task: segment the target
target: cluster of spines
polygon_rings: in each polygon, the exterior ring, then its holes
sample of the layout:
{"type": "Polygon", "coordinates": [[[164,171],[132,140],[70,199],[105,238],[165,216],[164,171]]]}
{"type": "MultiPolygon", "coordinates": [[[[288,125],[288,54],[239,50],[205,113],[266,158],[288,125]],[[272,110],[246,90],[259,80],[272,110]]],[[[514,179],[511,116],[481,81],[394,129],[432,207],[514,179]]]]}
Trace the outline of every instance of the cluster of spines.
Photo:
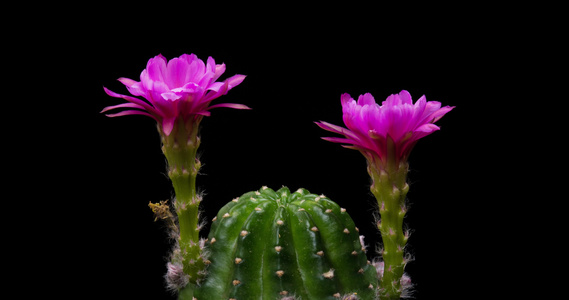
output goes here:
{"type": "MultiPolygon", "coordinates": [[[[408,274],[404,272],[399,282],[399,298],[412,298],[413,292],[413,285],[411,279],[408,274]]],[[[381,280],[383,276],[385,267],[384,266],[384,261],[379,258],[373,260],[372,264],[376,269],[378,279],[381,280]]],[[[405,264],[413,260],[413,258],[410,254],[406,254],[404,258],[405,264]]],[[[382,294],[382,290],[378,290],[378,294],[382,294]]],[[[383,293],[386,298],[390,296],[387,294],[383,293]]]]}
{"type": "Polygon", "coordinates": [[[286,187],[276,191],[264,187],[258,191],[247,193],[235,199],[222,208],[214,219],[207,244],[212,254],[209,269],[209,275],[196,295],[196,299],[247,299],[259,295],[273,298],[292,299],[297,296],[306,299],[373,299],[376,293],[377,281],[375,269],[367,259],[357,228],[345,210],[324,196],[313,195],[302,188],[292,194],[286,187]]]}
{"type": "MultiPolygon", "coordinates": [[[[180,237],[177,219],[172,213],[171,208],[168,204],[168,201],[161,201],[158,203],[149,203],[149,206],[155,215],[155,221],[162,220],[168,229],[168,237],[173,243],[173,249],[171,250],[167,265],[167,272],[165,276],[166,285],[167,289],[175,293],[186,286],[190,281],[190,276],[184,270],[183,261],[184,263],[184,256],[180,247],[180,237]]],[[[207,249],[205,246],[207,239],[202,238],[196,243],[190,241],[192,247],[199,249],[199,255],[198,260],[188,262],[192,265],[202,264],[198,266],[201,269],[197,271],[199,278],[205,277],[206,271],[204,267],[208,262],[208,254],[207,249]]],[[[201,223],[196,230],[199,231],[204,223],[201,223]]]]}

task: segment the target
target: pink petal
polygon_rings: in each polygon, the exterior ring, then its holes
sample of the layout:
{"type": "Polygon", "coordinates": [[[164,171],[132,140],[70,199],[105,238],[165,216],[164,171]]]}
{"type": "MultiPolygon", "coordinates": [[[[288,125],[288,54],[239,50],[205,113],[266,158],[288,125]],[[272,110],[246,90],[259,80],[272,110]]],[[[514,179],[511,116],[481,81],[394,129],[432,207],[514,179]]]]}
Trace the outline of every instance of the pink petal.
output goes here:
{"type": "Polygon", "coordinates": [[[200,100],[204,103],[207,103],[223,95],[228,91],[229,87],[229,82],[226,80],[220,88],[218,88],[218,90],[209,92],[200,100]]]}
{"type": "Polygon", "coordinates": [[[204,89],[200,85],[193,82],[189,82],[179,88],[172,89],[172,91],[177,93],[181,92],[190,93],[199,93],[203,92],[204,89]]]}
{"type": "Polygon", "coordinates": [[[130,87],[136,83],[137,83],[137,81],[127,78],[122,77],[117,80],[125,85],[125,86],[130,87]]]}
{"type": "Polygon", "coordinates": [[[145,112],[137,110],[127,110],[118,113],[112,114],[106,114],[107,117],[116,117],[128,115],[142,115],[150,117],[157,121],[159,121],[153,116],[145,112]]]}
{"type": "Polygon", "coordinates": [[[370,105],[375,105],[376,103],[375,99],[374,98],[370,93],[366,93],[366,94],[359,96],[357,103],[359,106],[370,105]]]}
{"type": "Polygon", "coordinates": [[[402,90],[398,95],[400,99],[402,104],[408,104],[413,105],[412,97],[411,97],[410,93],[406,90],[402,90]]]}
{"type": "Polygon", "coordinates": [[[167,60],[164,56],[160,55],[150,59],[147,64],[146,71],[148,72],[148,76],[151,80],[164,82],[165,80],[164,75],[166,71],[167,65],[167,60]]]}
{"type": "Polygon", "coordinates": [[[217,92],[219,89],[220,88],[226,83],[223,82],[217,82],[210,84],[208,88],[206,89],[211,90],[217,92]]]}
{"type": "Polygon", "coordinates": [[[214,108],[224,107],[236,109],[245,109],[250,110],[251,108],[247,106],[242,104],[230,103],[220,103],[222,104],[218,104],[210,106],[207,108],[208,110],[214,108]]]}
{"type": "Polygon", "coordinates": [[[165,136],[169,136],[173,129],[176,118],[174,117],[172,118],[164,118],[162,121],[162,131],[167,135],[165,136]]]}
{"type": "Polygon", "coordinates": [[[382,108],[383,106],[388,107],[393,107],[397,106],[401,104],[401,99],[398,94],[391,94],[391,95],[387,97],[385,101],[382,102],[382,108]]]}
{"type": "Polygon", "coordinates": [[[128,78],[119,78],[118,80],[126,86],[128,91],[133,95],[138,96],[143,96],[147,93],[146,92],[143,87],[141,82],[138,82],[128,78]]]}
{"type": "Polygon", "coordinates": [[[426,99],[425,95],[423,95],[416,101],[414,105],[416,110],[418,110],[422,111],[426,105],[427,102],[426,99]]]}
{"type": "MultiPolygon", "coordinates": [[[[226,68],[225,64],[223,63],[220,65],[215,65],[215,72],[212,80],[214,81],[216,80],[225,72],[226,68]]],[[[214,65],[215,63],[212,57],[212,61],[214,65]]],[[[208,57],[208,59],[208,64],[210,61],[208,57]]]]}
{"type": "Polygon", "coordinates": [[[348,138],[355,140],[359,140],[359,138],[351,131],[345,128],[329,123],[322,121],[318,122],[315,122],[318,126],[325,130],[336,133],[341,134],[347,137],[348,138]]]}
{"type": "Polygon", "coordinates": [[[182,86],[186,83],[190,81],[193,74],[189,72],[190,66],[186,60],[178,58],[174,58],[169,61],[166,68],[165,77],[165,82],[169,89],[177,88],[182,86]]]}
{"type": "Polygon", "coordinates": [[[198,111],[200,112],[195,112],[192,114],[206,116],[211,116],[211,112],[207,111],[198,111]]]}
{"type": "Polygon", "coordinates": [[[194,60],[200,59],[194,54],[182,54],[179,58],[187,62],[187,64],[191,64],[194,60]]]}
{"type": "Polygon", "coordinates": [[[431,115],[431,116],[433,119],[433,123],[437,121],[450,111],[455,108],[455,106],[449,107],[451,106],[447,106],[440,109],[431,115]]]}
{"type": "Polygon", "coordinates": [[[246,75],[242,75],[238,74],[231,77],[226,80],[229,84],[229,86],[228,90],[231,89],[236,86],[243,82],[243,81],[246,77],[246,75]]]}
{"type": "Polygon", "coordinates": [[[432,114],[439,110],[441,107],[441,103],[437,101],[428,101],[425,106],[425,108],[420,119],[420,123],[431,122],[432,118],[432,114]]]}
{"type": "Polygon", "coordinates": [[[361,151],[374,151],[372,150],[364,147],[360,147],[355,145],[340,145],[343,147],[349,149],[361,151]]]}
{"type": "Polygon", "coordinates": [[[416,126],[421,123],[424,110],[425,110],[427,101],[426,102],[426,98],[424,95],[421,97],[415,102],[413,110],[413,115],[410,120],[411,126],[416,126]]]}
{"type": "Polygon", "coordinates": [[[341,102],[342,106],[343,106],[352,101],[354,101],[354,99],[347,93],[345,93],[341,95],[341,102]]]}
{"type": "Polygon", "coordinates": [[[203,76],[206,72],[206,66],[202,60],[196,58],[189,66],[189,68],[187,72],[189,75],[189,80],[186,82],[199,82],[199,81],[203,76]]]}
{"type": "Polygon", "coordinates": [[[204,103],[207,103],[225,94],[231,89],[239,84],[245,79],[246,75],[239,75],[239,74],[231,77],[225,80],[222,85],[218,87],[216,86],[213,88],[208,88],[213,90],[209,92],[200,100],[204,103]],[[214,90],[214,88],[217,88],[217,90],[214,90]]]}
{"type": "Polygon", "coordinates": [[[111,91],[105,87],[103,87],[106,94],[112,97],[119,98],[121,98],[130,102],[133,103],[137,104],[141,106],[150,113],[153,114],[159,115],[159,114],[156,109],[144,101],[140,99],[133,97],[116,93],[111,91]]]}
{"type": "Polygon", "coordinates": [[[316,124],[323,129],[329,131],[336,133],[343,134],[343,131],[346,129],[341,127],[324,121],[319,121],[321,122],[315,122],[315,124],[316,124]]]}
{"type": "Polygon", "coordinates": [[[170,91],[170,90],[166,83],[165,83],[161,81],[151,81],[146,82],[147,86],[148,86],[147,89],[150,93],[157,95],[170,91]]]}
{"type": "Polygon", "coordinates": [[[424,132],[429,133],[433,132],[437,130],[440,130],[440,127],[436,125],[431,123],[428,123],[421,126],[414,130],[417,132],[424,132]]]}
{"type": "Polygon", "coordinates": [[[353,140],[345,138],[327,137],[322,137],[322,139],[328,141],[337,143],[348,144],[353,144],[354,142],[353,140]]]}
{"type": "MultiPolygon", "coordinates": [[[[210,55],[207,60],[206,67],[206,72],[210,72],[214,73],[214,75],[216,74],[216,70],[217,66],[216,67],[215,61],[210,55]]],[[[216,78],[212,80],[214,80],[214,81],[218,78],[216,78]]],[[[220,73],[219,75],[221,75],[220,73]]]]}
{"type": "Polygon", "coordinates": [[[106,112],[106,111],[118,108],[133,108],[144,109],[144,108],[137,104],[131,103],[122,103],[122,104],[111,106],[105,107],[100,113],[106,112]]]}
{"type": "Polygon", "coordinates": [[[356,141],[349,139],[340,138],[328,137],[322,137],[322,139],[331,142],[343,144],[345,144],[341,146],[343,147],[360,151],[374,151],[374,150],[356,141]]]}
{"type": "Polygon", "coordinates": [[[177,100],[182,97],[181,96],[176,93],[172,91],[168,91],[160,94],[162,98],[172,101],[177,100]]]}

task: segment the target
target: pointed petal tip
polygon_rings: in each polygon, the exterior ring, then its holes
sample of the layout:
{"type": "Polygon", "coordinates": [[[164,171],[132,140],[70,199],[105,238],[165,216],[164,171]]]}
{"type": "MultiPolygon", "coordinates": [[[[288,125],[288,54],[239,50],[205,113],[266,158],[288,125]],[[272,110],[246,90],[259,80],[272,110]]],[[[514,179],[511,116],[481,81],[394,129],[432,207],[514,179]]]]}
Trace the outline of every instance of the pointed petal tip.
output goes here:
{"type": "Polygon", "coordinates": [[[114,107],[110,106],[106,106],[108,107],[104,107],[99,113],[103,113],[112,109],[114,107]]]}
{"type": "Polygon", "coordinates": [[[415,128],[415,132],[432,133],[432,132],[440,130],[440,127],[436,125],[431,123],[428,123],[421,126],[419,126],[416,130],[415,128]]]}
{"type": "Polygon", "coordinates": [[[211,112],[210,112],[206,110],[198,112],[195,113],[196,115],[209,116],[207,117],[211,116],[211,112]]]}
{"type": "Polygon", "coordinates": [[[108,87],[107,89],[104,85],[103,88],[106,94],[110,96],[111,96],[113,95],[109,94],[113,92],[108,89],[108,87]]]}
{"type": "Polygon", "coordinates": [[[130,87],[134,84],[138,82],[129,78],[121,77],[117,79],[117,80],[123,84],[128,87],[130,87]]]}
{"type": "Polygon", "coordinates": [[[173,129],[176,118],[164,118],[162,121],[162,132],[167,136],[169,136],[173,129]]]}
{"type": "Polygon", "coordinates": [[[457,106],[447,106],[440,108],[438,111],[433,114],[433,123],[438,121],[439,120],[445,115],[456,107],[457,106]]]}
{"type": "Polygon", "coordinates": [[[338,131],[333,129],[334,125],[324,121],[315,121],[314,123],[321,128],[325,130],[330,131],[337,133],[338,133],[338,131]]]}
{"type": "Polygon", "coordinates": [[[223,107],[236,109],[251,110],[251,108],[247,106],[242,104],[232,103],[220,103],[222,104],[218,104],[210,106],[206,109],[209,110],[215,108],[223,107]]]}
{"type": "Polygon", "coordinates": [[[134,103],[121,103],[121,104],[110,106],[105,107],[101,112],[106,112],[106,111],[115,109],[120,108],[135,108],[139,109],[144,110],[144,107],[134,103]]]}
{"type": "Polygon", "coordinates": [[[314,123],[319,127],[325,130],[327,130],[326,127],[325,122],[323,121],[315,121],[314,123]]]}
{"type": "Polygon", "coordinates": [[[320,123],[316,123],[318,126],[325,130],[336,133],[341,134],[348,136],[351,135],[351,131],[347,129],[340,126],[335,125],[324,121],[320,121],[320,123]]]}
{"type": "Polygon", "coordinates": [[[349,93],[343,93],[341,96],[341,104],[344,105],[348,103],[349,102],[354,101],[354,100],[350,95],[349,93]]]}
{"type": "Polygon", "coordinates": [[[346,138],[328,137],[321,137],[321,139],[331,142],[345,144],[354,144],[354,141],[350,139],[346,138]]]}
{"type": "Polygon", "coordinates": [[[156,120],[156,118],[150,114],[147,113],[142,111],[134,110],[127,110],[118,113],[112,114],[105,114],[105,116],[110,117],[116,117],[130,115],[142,115],[150,117],[156,120]]]}
{"type": "Polygon", "coordinates": [[[228,84],[230,89],[242,83],[247,76],[245,75],[237,74],[227,79],[226,81],[228,84]]]}

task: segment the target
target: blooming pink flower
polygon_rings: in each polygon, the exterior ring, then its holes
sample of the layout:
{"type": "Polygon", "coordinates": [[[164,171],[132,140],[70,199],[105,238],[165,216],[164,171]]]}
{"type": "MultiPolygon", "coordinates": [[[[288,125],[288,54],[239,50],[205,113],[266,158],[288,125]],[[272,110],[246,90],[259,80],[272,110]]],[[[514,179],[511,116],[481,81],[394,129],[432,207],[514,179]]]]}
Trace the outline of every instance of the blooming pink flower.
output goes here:
{"type": "Polygon", "coordinates": [[[403,90],[398,94],[391,95],[379,106],[372,95],[368,93],[360,95],[357,102],[346,93],[341,96],[341,101],[343,109],[343,120],[348,129],[325,122],[316,122],[322,129],[344,135],[344,138],[332,137],[324,137],[325,140],[338,143],[347,144],[344,147],[360,150],[366,156],[373,155],[379,158],[384,166],[388,159],[395,159],[395,162],[406,161],[411,150],[418,140],[441,128],[433,124],[453,108],[448,106],[441,108],[441,103],[436,101],[429,101],[423,96],[413,104],[411,96],[407,91],[403,90]]]}
{"type": "Polygon", "coordinates": [[[144,115],[154,118],[161,126],[163,131],[166,135],[170,134],[177,120],[181,118],[185,121],[190,121],[201,116],[210,116],[209,110],[218,107],[226,107],[238,109],[250,109],[246,106],[241,104],[226,103],[209,106],[211,101],[225,94],[231,89],[239,84],[245,79],[246,75],[235,75],[222,82],[215,82],[225,72],[225,64],[217,65],[212,57],[208,57],[206,64],[194,54],[185,54],[169,61],[163,56],[159,55],[150,59],[140,76],[140,82],[126,78],[119,78],[120,82],[124,84],[132,95],[144,97],[147,101],[131,96],[116,93],[104,88],[105,92],[110,96],[125,99],[128,103],[105,107],[102,112],[119,108],[129,108],[117,113],[106,115],[112,117],[128,115],[144,115]]]}

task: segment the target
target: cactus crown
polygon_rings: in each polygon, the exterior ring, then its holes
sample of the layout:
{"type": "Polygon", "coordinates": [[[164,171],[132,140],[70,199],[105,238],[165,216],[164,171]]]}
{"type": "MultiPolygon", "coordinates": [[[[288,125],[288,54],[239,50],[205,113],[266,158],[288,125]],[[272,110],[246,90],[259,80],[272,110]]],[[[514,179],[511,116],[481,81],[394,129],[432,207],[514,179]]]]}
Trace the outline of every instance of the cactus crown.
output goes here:
{"type": "Polygon", "coordinates": [[[207,244],[210,254],[208,271],[209,275],[196,293],[196,299],[280,299],[295,295],[304,299],[341,299],[341,295],[352,293],[367,299],[374,299],[377,283],[375,268],[368,263],[365,248],[361,245],[357,227],[345,210],[323,195],[319,196],[302,189],[292,193],[285,186],[277,191],[264,187],[260,190],[247,193],[225,205],[213,220],[207,244]]]}

